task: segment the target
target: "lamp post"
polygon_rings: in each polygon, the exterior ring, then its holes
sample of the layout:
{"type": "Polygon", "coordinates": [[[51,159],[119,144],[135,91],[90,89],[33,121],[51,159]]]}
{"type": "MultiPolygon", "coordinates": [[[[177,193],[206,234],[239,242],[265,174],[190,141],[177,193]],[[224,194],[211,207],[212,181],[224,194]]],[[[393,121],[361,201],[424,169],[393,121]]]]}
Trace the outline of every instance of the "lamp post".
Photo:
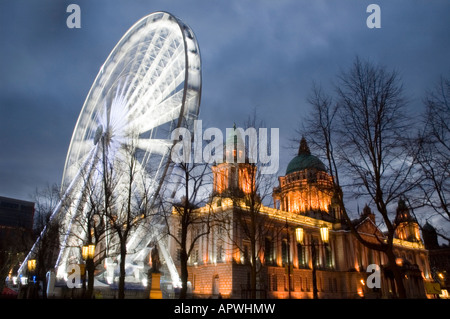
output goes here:
{"type": "Polygon", "coordinates": [[[287,264],[288,282],[288,291],[289,299],[291,299],[291,275],[290,266],[291,268],[290,261],[290,238],[288,225],[287,218],[286,219],[286,225],[285,225],[287,233],[287,248],[286,246],[287,252],[287,260],[288,264],[287,264]]]}
{"type": "MultiPolygon", "coordinates": [[[[316,245],[318,247],[322,246],[313,239],[311,244],[303,244],[304,238],[304,231],[302,227],[297,227],[295,231],[296,237],[297,242],[302,245],[311,246],[312,262],[312,266],[313,288],[313,299],[318,299],[317,279],[316,274],[316,261],[317,257],[316,250],[316,245]]],[[[322,242],[324,243],[323,246],[327,247],[329,240],[329,231],[328,227],[322,226],[324,227],[320,227],[320,234],[322,242]]]]}
{"type": "Polygon", "coordinates": [[[86,286],[86,272],[88,275],[88,282],[87,297],[91,299],[93,284],[93,278],[95,249],[95,245],[91,243],[92,244],[84,245],[82,248],[82,257],[85,261],[86,265],[85,274],[83,282],[83,287],[85,290],[86,286]]]}
{"type": "Polygon", "coordinates": [[[36,260],[34,259],[30,259],[32,260],[28,260],[27,264],[28,274],[29,272],[28,281],[28,297],[34,298],[35,296],[35,290],[34,279],[36,267],[36,260]]]}

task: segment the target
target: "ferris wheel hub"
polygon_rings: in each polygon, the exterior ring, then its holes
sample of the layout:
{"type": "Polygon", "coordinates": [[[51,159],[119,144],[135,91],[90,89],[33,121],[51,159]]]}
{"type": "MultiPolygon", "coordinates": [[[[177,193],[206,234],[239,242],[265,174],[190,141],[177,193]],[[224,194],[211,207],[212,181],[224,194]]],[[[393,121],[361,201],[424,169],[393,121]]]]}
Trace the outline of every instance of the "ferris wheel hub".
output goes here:
{"type": "Polygon", "coordinates": [[[93,138],[94,145],[96,145],[102,136],[103,132],[103,126],[100,124],[97,128],[95,133],[94,140],[93,138]]]}

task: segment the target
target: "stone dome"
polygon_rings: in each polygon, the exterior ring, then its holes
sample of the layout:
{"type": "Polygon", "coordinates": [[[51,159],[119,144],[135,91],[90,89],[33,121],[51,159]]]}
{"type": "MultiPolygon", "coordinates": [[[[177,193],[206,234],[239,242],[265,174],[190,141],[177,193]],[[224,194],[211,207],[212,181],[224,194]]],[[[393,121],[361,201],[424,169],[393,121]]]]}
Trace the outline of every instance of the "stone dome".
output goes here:
{"type": "Polygon", "coordinates": [[[299,151],[297,156],[292,159],[289,163],[286,170],[286,175],[292,173],[300,171],[307,169],[315,169],[319,171],[326,171],[326,167],[322,161],[317,157],[311,154],[305,138],[303,137],[300,143],[299,151]]]}

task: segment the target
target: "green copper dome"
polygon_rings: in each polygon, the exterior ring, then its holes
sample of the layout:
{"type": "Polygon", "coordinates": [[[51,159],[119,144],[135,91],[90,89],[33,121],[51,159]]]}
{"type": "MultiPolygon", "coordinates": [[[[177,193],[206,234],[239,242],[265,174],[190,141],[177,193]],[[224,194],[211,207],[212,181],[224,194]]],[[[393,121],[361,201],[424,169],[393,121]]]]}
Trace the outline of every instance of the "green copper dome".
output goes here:
{"type": "Polygon", "coordinates": [[[322,171],[326,171],[326,167],[320,159],[313,155],[311,155],[309,148],[305,139],[302,138],[297,156],[292,159],[288,165],[286,171],[286,175],[291,173],[313,168],[322,171]]]}

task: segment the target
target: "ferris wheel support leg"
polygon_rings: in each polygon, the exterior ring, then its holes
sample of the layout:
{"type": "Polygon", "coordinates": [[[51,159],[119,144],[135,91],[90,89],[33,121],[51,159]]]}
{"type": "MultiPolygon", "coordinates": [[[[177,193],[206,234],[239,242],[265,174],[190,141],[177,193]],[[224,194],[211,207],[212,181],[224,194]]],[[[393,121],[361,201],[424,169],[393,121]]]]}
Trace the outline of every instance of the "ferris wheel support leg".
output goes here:
{"type": "Polygon", "coordinates": [[[162,240],[158,240],[157,242],[159,249],[159,250],[162,254],[168,268],[172,281],[172,283],[174,287],[178,287],[181,285],[181,281],[177,270],[172,258],[166,245],[164,241],[162,240]]]}
{"type": "MultiPolygon", "coordinates": [[[[69,186],[53,211],[49,219],[49,223],[53,222],[60,214],[62,208],[65,202],[71,197],[75,187],[81,177],[79,172],[78,174],[69,186]]],[[[45,225],[39,236],[35,242],[27,255],[22,263],[22,264],[18,270],[19,275],[23,273],[27,264],[28,260],[30,259],[38,253],[40,241],[47,231],[47,225],[45,225]]]]}
{"type": "MultiPolygon", "coordinates": [[[[67,277],[68,256],[73,247],[80,246],[81,239],[77,238],[74,243],[68,243],[71,238],[74,241],[71,235],[72,229],[75,219],[81,215],[83,221],[84,215],[85,193],[85,188],[79,189],[76,187],[80,184],[83,173],[87,170],[88,179],[91,176],[93,169],[98,161],[99,147],[96,147],[87,159],[79,171],[70,188],[66,191],[65,196],[67,198],[72,199],[76,190],[79,191],[79,196],[76,202],[75,211],[65,216],[61,246],[55,266],[57,270],[56,274],[59,279],[67,277]]],[[[72,212],[72,207],[69,207],[68,212],[72,212]]]]}

